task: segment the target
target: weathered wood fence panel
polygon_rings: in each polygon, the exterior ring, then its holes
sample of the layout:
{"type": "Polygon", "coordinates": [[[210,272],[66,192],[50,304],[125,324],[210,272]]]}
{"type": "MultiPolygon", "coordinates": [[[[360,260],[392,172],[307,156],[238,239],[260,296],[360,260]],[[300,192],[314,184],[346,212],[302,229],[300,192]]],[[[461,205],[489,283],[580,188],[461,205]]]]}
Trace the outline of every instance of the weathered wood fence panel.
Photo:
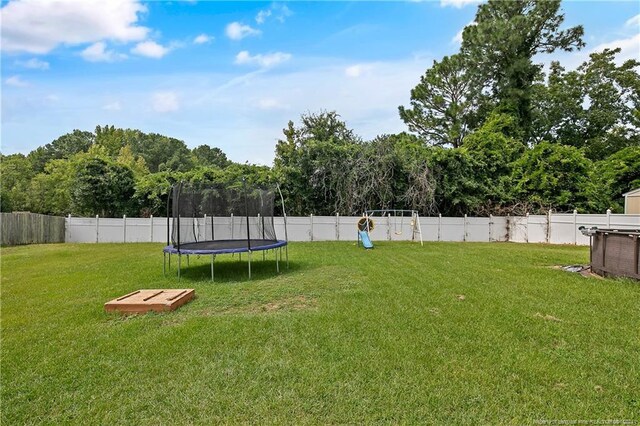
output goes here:
{"type": "Polygon", "coordinates": [[[6,246],[47,243],[61,243],[65,242],[65,218],[32,213],[28,212],[15,212],[13,213],[1,213],[0,217],[1,245],[6,246]]]}

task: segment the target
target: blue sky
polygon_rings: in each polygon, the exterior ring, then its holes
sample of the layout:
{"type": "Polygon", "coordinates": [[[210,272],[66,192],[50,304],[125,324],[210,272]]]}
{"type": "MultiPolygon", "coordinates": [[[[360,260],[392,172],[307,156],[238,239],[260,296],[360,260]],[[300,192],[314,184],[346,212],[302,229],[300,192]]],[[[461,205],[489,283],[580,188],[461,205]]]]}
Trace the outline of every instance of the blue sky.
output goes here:
{"type": "MultiPolygon", "coordinates": [[[[29,151],[77,128],[92,131],[96,125],[110,124],[164,134],[184,140],[189,147],[207,144],[220,147],[233,161],[272,164],[275,144],[290,119],[296,121],[302,112],[323,110],[336,110],[358,134],[369,140],[379,134],[407,130],[397,114],[397,105],[408,104],[410,90],[433,61],[459,49],[458,33],[473,19],[478,2],[471,0],[447,0],[395,2],[262,2],[173,1],[140,2],[136,0],[82,1],[15,0],[2,3],[2,80],[1,151],[5,154],[29,151]]],[[[640,2],[564,1],[565,26],[584,24],[587,47],[578,53],[559,53],[538,58],[543,63],[555,58],[570,67],[580,64],[592,51],[617,46],[624,48],[620,58],[640,58],[640,2]]]]}

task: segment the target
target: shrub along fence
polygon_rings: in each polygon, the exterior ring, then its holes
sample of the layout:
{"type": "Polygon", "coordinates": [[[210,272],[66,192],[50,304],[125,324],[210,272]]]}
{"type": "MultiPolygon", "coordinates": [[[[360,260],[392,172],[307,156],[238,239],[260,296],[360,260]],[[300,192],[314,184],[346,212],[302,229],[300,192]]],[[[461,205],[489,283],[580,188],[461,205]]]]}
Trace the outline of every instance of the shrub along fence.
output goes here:
{"type": "Polygon", "coordinates": [[[65,231],[66,219],[62,217],[51,216],[26,212],[16,212],[12,213],[0,213],[1,245],[6,246],[45,243],[61,243],[65,242],[65,231]]]}
{"type": "MultiPolygon", "coordinates": [[[[607,214],[550,213],[546,215],[472,217],[444,217],[440,216],[420,217],[420,228],[423,241],[469,241],[486,242],[501,241],[588,245],[590,240],[578,231],[579,226],[607,228],[640,228],[640,215],[611,214],[608,210],[607,214]]],[[[113,242],[167,242],[167,227],[172,225],[163,217],[137,218],[85,218],[68,216],[66,242],[90,242],[94,243],[113,242]]],[[[310,216],[286,217],[289,241],[357,241],[356,225],[359,217],[349,216],[310,216]]],[[[374,217],[375,227],[370,234],[373,241],[406,241],[412,239],[412,223],[409,217],[374,217]]],[[[215,217],[217,233],[220,226],[223,232],[226,226],[230,228],[242,218],[234,217],[215,217]]],[[[284,239],[284,217],[275,217],[275,225],[278,238],[284,239]]],[[[204,218],[186,219],[198,221],[197,229],[204,235],[208,221],[204,218]]]]}

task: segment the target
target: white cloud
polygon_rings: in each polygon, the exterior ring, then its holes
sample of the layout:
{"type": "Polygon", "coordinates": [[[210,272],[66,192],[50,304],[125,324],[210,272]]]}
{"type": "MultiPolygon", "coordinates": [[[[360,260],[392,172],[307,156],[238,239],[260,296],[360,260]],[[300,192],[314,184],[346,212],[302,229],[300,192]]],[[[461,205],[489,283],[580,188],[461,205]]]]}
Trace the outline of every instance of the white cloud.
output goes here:
{"type": "Polygon", "coordinates": [[[347,67],[345,70],[345,75],[352,78],[356,78],[360,77],[364,74],[371,70],[373,67],[372,65],[364,64],[357,64],[347,67]]]}
{"type": "Polygon", "coordinates": [[[121,105],[119,101],[114,101],[116,102],[109,103],[104,105],[102,109],[108,111],[118,111],[122,109],[121,105]]]}
{"type": "Polygon", "coordinates": [[[251,36],[256,36],[261,34],[261,31],[253,28],[248,25],[244,25],[238,22],[233,22],[228,24],[225,30],[227,37],[233,40],[240,40],[246,37],[251,36]]]}
{"type": "Polygon", "coordinates": [[[285,21],[287,17],[291,16],[293,13],[285,4],[273,3],[268,9],[260,10],[256,16],[255,20],[257,24],[262,24],[266,22],[267,18],[271,17],[281,23],[285,21]]]}
{"type": "Polygon", "coordinates": [[[203,33],[194,38],[193,43],[196,44],[205,44],[210,42],[214,40],[214,37],[208,35],[203,33]]]}
{"type": "Polygon", "coordinates": [[[625,24],[626,27],[631,27],[636,29],[637,31],[639,26],[640,28],[640,14],[638,14],[631,18],[626,21],[625,24]]]}
{"type": "Polygon", "coordinates": [[[96,42],[102,40],[112,40],[122,42],[144,40],[150,29],[138,24],[139,15],[147,11],[147,7],[137,0],[82,1],[74,0],[43,1],[37,0],[13,0],[0,9],[0,19],[2,23],[1,42],[2,50],[13,52],[26,52],[38,54],[45,54],[62,44],[75,45],[96,42]]]}
{"type": "Polygon", "coordinates": [[[153,94],[152,99],[152,107],[154,111],[163,113],[168,112],[173,112],[178,110],[180,106],[177,94],[175,92],[167,91],[165,92],[157,92],[153,94]]]}
{"type": "Polygon", "coordinates": [[[282,103],[282,102],[275,98],[262,98],[257,102],[257,106],[259,109],[266,110],[271,110],[286,109],[289,107],[288,106],[282,103]]]}
{"type": "Polygon", "coordinates": [[[292,56],[291,54],[282,52],[277,52],[266,54],[257,54],[252,56],[248,51],[241,51],[236,56],[235,63],[239,65],[257,65],[263,68],[269,68],[289,60],[292,56]]]}
{"type": "Polygon", "coordinates": [[[19,76],[15,75],[6,79],[5,80],[5,84],[9,86],[18,87],[25,87],[29,86],[29,83],[25,81],[19,76]]]}
{"type": "Polygon", "coordinates": [[[112,62],[126,58],[126,55],[118,53],[113,50],[107,50],[105,42],[96,42],[85,49],[81,52],[81,56],[87,61],[92,62],[112,62]]]}
{"type": "Polygon", "coordinates": [[[470,22],[457,32],[455,36],[452,38],[451,42],[455,44],[462,44],[463,38],[463,34],[464,30],[467,26],[476,25],[475,21],[470,21],[470,22]]]}
{"type": "Polygon", "coordinates": [[[255,21],[259,24],[263,24],[268,17],[271,16],[272,12],[270,9],[266,9],[268,10],[260,10],[257,15],[256,14],[255,21]]]}
{"type": "Polygon", "coordinates": [[[601,44],[592,49],[590,53],[599,52],[603,51],[605,49],[610,49],[621,48],[621,52],[616,57],[616,63],[620,64],[627,60],[634,59],[638,60],[640,56],[640,33],[628,38],[620,39],[601,44]]]}
{"type": "Polygon", "coordinates": [[[45,70],[49,69],[49,63],[45,61],[35,58],[33,58],[26,61],[16,61],[16,65],[26,68],[31,69],[45,70]]]}
{"type": "Polygon", "coordinates": [[[451,6],[455,8],[459,9],[471,4],[476,4],[481,2],[483,0],[440,0],[440,6],[443,7],[451,6]]]}
{"type": "Polygon", "coordinates": [[[153,41],[148,40],[137,44],[131,49],[131,53],[133,53],[142,56],[159,59],[166,55],[171,49],[168,47],[163,46],[153,41]]]}

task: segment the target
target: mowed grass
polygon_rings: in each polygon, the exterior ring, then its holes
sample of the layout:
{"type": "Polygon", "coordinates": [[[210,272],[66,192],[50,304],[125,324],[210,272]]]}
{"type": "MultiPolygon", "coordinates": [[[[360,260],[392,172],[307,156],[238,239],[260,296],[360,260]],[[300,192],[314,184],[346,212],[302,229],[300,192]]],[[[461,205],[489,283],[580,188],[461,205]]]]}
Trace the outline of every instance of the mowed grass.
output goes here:
{"type": "Polygon", "coordinates": [[[586,278],[550,267],[588,262],[588,248],[502,243],[430,243],[424,244],[377,242],[374,250],[366,251],[346,241],[290,244],[290,268],[276,275],[273,253],[263,263],[261,254],[254,254],[254,280],[246,281],[246,257],[220,256],[216,261],[216,283],[209,282],[209,258],[192,258],[179,283],[175,276],[163,278],[161,244],[44,245],[2,249],[2,325],[1,368],[2,424],[212,424],[219,423],[308,424],[435,423],[458,424],[535,423],[541,420],[640,420],[640,284],[629,280],[586,278]],[[139,288],[196,288],[197,298],[175,312],[125,317],[104,312],[104,302],[139,288]]]}

